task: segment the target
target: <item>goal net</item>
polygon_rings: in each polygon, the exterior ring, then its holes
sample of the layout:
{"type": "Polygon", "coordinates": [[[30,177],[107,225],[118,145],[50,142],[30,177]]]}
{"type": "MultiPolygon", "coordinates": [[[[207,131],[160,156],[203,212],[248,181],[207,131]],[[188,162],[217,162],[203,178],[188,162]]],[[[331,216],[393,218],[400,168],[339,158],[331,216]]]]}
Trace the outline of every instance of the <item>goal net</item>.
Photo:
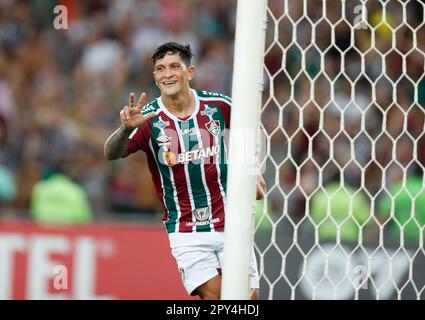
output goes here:
{"type": "Polygon", "coordinates": [[[424,3],[412,0],[268,0],[264,63],[264,85],[261,114],[261,126],[266,138],[266,155],[260,160],[268,189],[264,201],[256,203],[255,246],[261,278],[261,297],[265,299],[425,299],[425,252],[423,248],[425,217],[424,165],[425,161],[424,111],[425,95],[424,61],[425,53],[424,3]]]}

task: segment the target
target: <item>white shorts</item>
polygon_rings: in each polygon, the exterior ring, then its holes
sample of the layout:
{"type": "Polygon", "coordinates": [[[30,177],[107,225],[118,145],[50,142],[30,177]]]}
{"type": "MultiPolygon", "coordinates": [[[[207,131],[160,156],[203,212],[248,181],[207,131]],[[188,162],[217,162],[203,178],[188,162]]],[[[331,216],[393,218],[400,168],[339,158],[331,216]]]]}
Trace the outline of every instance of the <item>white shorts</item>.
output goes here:
{"type": "MultiPolygon", "coordinates": [[[[176,260],[183,283],[187,291],[191,295],[195,295],[194,290],[201,285],[221,273],[221,269],[223,265],[224,255],[224,232],[200,232],[198,233],[173,233],[169,234],[170,245],[172,253],[176,260]]],[[[250,267],[250,278],[251,288],[259,288],[259,277],[256,258],[253,249],[250,267]]]]}

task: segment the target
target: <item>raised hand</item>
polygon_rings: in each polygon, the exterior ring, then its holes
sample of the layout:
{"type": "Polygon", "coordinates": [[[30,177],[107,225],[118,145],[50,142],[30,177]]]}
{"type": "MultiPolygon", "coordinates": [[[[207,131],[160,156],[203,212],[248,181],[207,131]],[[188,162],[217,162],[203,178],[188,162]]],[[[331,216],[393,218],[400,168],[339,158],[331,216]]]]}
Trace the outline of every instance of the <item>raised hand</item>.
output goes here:
{"type": "Polygon", "coordinates": [[[135,94],[133,93],[130,94],[129,105],[124,107],[120,112],[120,117],[123,129],[133,129],[138,127],[148,120],[156,116],[156,113],[152,112],[146,115],[142,115],[141,111],[146,102],[146,93],[143,92],[140,97],[136,106],[135,103],[135,94]]]}

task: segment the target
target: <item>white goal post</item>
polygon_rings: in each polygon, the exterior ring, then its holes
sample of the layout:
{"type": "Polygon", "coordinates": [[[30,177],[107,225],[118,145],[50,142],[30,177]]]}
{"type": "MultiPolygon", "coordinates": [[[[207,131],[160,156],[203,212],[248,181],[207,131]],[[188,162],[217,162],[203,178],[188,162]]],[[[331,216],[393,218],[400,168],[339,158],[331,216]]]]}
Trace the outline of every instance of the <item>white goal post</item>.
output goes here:
{"type": "Polygon", "coordinates": [[[224,265],[223,272],[222,299],[249,299],[249,264],[252,250],[253,236],[252,214],[255,191],[256,179],[255,173],[252,167],[253,163],[249,163],[249,159],[255,159],[257,139],[244,139],[258,131],[260,119],[260,106],[262,86],[262,78],[266,8],[266,0],[259,0],[253,1],[239,0],[237,6],[237,16],[234,55],[234,62],[232,94],[231,129],[229,147],[229,154],[226,214],[224,265]]]}
{"type": "Polygon", "coordinates": [[[262,129],[266,138],[266,156],[260,160],[267,185],[265,200],[257,203],[255,226],[250,219],[254,201],[255,179],[249,162],[239,161],[242,153],[246,159],[254,159],[256,139],[230,140],[225,239],[225,265],[223,269],[222,299],[247,299],[249,295],[248,271],[253,238],[259,265],[261,299],[425,299],[425,252],[424,248],[425,204],[425,3],[417,0],[239,0],[237,10],[232,97],[231,133],[262,129]]]}

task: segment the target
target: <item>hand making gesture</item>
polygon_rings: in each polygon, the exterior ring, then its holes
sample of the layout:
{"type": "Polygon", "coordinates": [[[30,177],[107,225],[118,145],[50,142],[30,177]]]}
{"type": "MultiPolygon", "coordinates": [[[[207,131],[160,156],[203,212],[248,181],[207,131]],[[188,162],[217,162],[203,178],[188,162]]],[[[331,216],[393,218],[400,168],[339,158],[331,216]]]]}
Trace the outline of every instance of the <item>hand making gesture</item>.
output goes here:
{"type": "Polygon", "coordinates": [[[141,111],[146,102],[146,93],[143,92],[140,97],[136,106],[135,103],[135,94],[133,93],[130,94],[129,102],[129,106],[125,106],[120,112],[120,117],[122,124],[123,129],[133,129],[138,127],[142,125],[146,121],[156,116],[156,113],[152,112],[146,115],[142,115],[141,111]]]}

